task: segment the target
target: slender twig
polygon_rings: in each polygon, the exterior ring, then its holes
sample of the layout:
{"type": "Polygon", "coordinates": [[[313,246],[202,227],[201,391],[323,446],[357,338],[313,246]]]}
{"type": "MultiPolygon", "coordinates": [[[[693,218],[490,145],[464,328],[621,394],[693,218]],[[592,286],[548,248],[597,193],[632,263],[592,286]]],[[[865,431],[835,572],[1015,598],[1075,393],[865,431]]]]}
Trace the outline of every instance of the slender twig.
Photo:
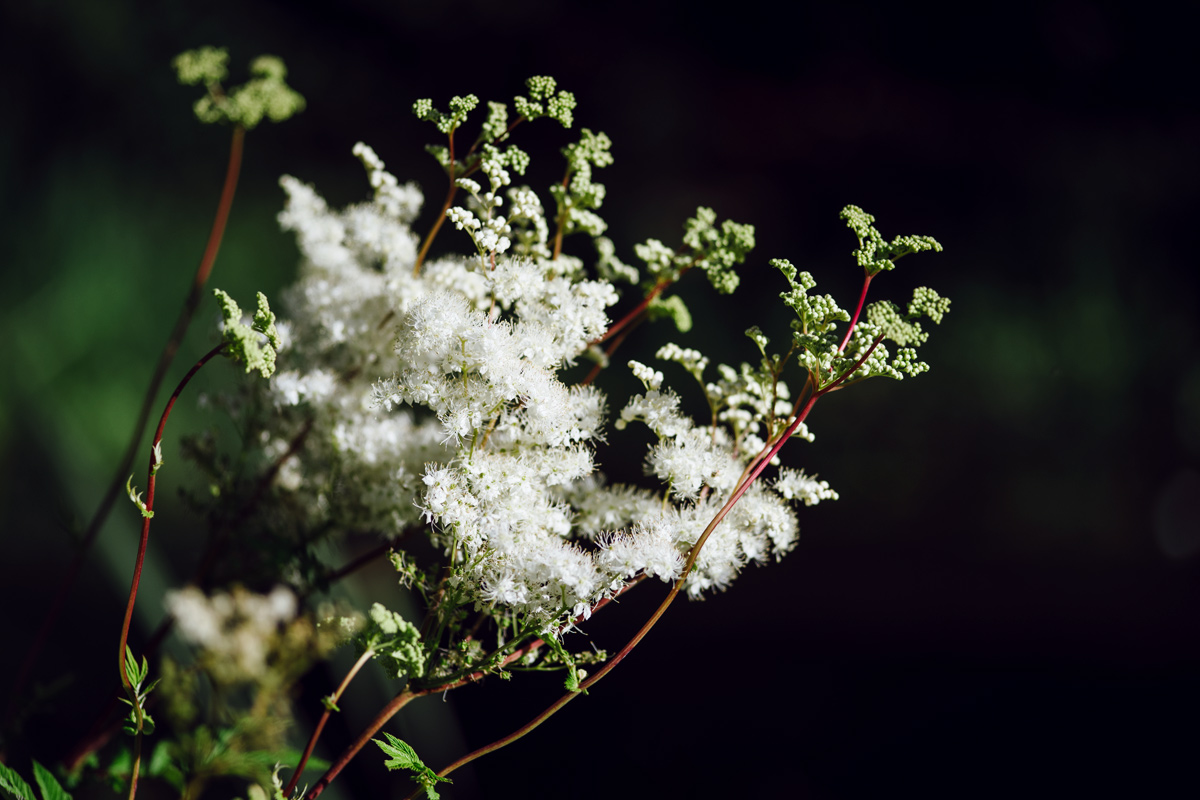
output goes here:
{"type": "Polygon", "coordinates": [[[226,344],[222,342],[207,353],[192,367],[180,382],[170,397],[162,414],[152,443],[146,493],[145,510],[143,514],[142,528],[132,581],[122,626],[119,647],[119,670],[123,685],[128,693],[133,688],[126,669],[125,653],[133,610],[135,603],[146,551],[151,517],[153,512],[158,461],[156,451],[161,442],[166,423],[177,399],[195,374],[210,360],[224,350],[226,344]]]}
{"type": "MultiPolygon", "coordinates": [[[[407,688],[395,697],[377,716],[310,790],[306,796],[306,800],[315,800],[332,781],[385,724],[408,702],[417,697],[445,692],[483,679],[489,672],[481,670],[440,685],[411,691],[407,688]]],[[[522,658],[531,651],[539,648],[544,642],[539,638],[515,650],[503,659],[497,667],[502,668],[522,658]]],[[[635,577],[612,597],[604,598],[591,608],[590,614],[594,614],[645,579],[645,574],[635,577]]],[[[575,625],[582,620],[583,615],[572,620],[575,625]]]]}
{"type": "MultiPolygon", "coordinates": [[[[418,275],[430,248],[444,221],[458,189],[456,182],[458,179],[468,177],[480,168],[480,161],[467,168],[462,174],[455,176],[454,139],[455,130],[451,130],[449,136],[449,164],[447,171],[450,183],[446,198],[437,218],[425,239],[416,259],[413,270],[413,276],[418,275]]],[[[505,132],[496,137],[491,143],[494,144],[504,140],[519,123],[524,120],[525,116],[519,116],[508,127],[505,132]]],[[[463,160],[468,160],[481,142],[477,140],[468,151],[463,160]]]]}
{"type": "Polygon", "coordinates": [[[632,325],[626,327],[609,345],[605,351],[605,360],[596,362],[588,374],[580,384],[582,386],[590,385],[599,375],[606,363],[610,363],[611,359],[615,352],[631,332],[635,329],[636,325],[632,325]]]}
{"type": "Polygon", "coordinates": [[[235,192],[241,165],[245,130],[239,125],[234,128],[225,180],[214,221],[204,253],[193,279],[192,286],[170,336],[161,354],[142,403],[129,444],[110,484],[77,547],[75,554],[66,570],[37,633],[34,637],[13,683],[6,719],[11,719],[24,687],[59,617],[88,552],[121,491],[139,447],[144,429],[160,386],[176,354],[200,300],[203,288],[208,279],[220,247],[235,192]]]}
{"type": "Polygon", "coordinates": [[[838,349],[839,354],[843,352],[855,328],[864,305],[871,280],[873,275],[866,272],[857,306],[846,333],[838,349]]]}
{"type": "Polygon", "coordinates": [[[129,630],[147,547],[150,522],[153,513],[156,473],[161,464],[158,454],[165,426],[176,401],[193,376],[210,360],[226,348],[223,342],[207,353],[189,370],[170,397],[160,419],[151,447],[151,454],[149,460],[145,507],[143,511],[142,529],[129,596],[122,625],[119,647],[119,672],[123,687],[133,708],[135,720],[135,744],[128,800],[134,800],[139,772],[144,716],[140,697],[128,674],[126,653],[129,630]]]}
{"type": "Polygon", "coordinates": [[[314,729],[300,760],[287,786],[284,790],[283,795],[290,798],[303,771],[313,751],[323,729],[338,701],[352,680],[361,669],[375,654],[375,650],[367,649],[356,661],[335,691],[326,700],[325,710],[314,729]]]}
{"type": "Polygon", "coordinates": [[[561,188],[563,189],[564,207],[561,214],[556,218],[556,230],[554,240],[554,246],[552,260],[557,261],[561,254],[563,239],[565,231],[565,225],[569,218],[570,213],[569,209],[566,205],[567,190],[572,172],[569,165],[561,182],[561,188]]]}
{"type": "Polygon", "coordinates": [[[395,541],[387,541],[354,559],[341,567],[330,572],[325,576],[324,580],[330,583],[334,582],[354,572],[385,554],[395,546],[395,541]]]}
{"type": "MultiPolygon", "coordinates": [[[[677,596],[695,563],[704,544],[715,529],[746,492],[777,452],[805,419],[823,392],[814,392],[801,412],[746,478],[742,481],[726,503],[716,514],[691,549],[680,577],[651,617],[625,646],[599,670],[580,683],[579,692],[568,692],[531,721],[511,734],[466,755],[449,765],[437,774],[444,777],[466,764],[516,741],[536,728],[578,695],[583,693],[613,670],[636,646],[659,620],[677,596]]],[[[410,798],[417,797],[415,792],[410,798]]]]}
{"type": "Polygon", "coordinates": [[[608,328],[606,332],[597,339],[588,344],[593,345],[600,344],[613,336],[624,327],[632,322],[647,309],[650,303],[664,290],[672,283],[661,279],[645,296],[640,302],[623,317],[608,328]]]}

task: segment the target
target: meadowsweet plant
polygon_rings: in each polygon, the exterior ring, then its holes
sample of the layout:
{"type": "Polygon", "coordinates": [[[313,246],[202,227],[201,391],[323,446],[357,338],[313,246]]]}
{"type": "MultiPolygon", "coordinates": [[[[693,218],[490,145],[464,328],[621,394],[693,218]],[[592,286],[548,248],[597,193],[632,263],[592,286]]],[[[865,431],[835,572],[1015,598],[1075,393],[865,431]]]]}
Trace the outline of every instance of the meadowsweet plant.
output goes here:
{"type": "MultiPolygon", "coordinates": [[[[443,204],[426,231],[413,229],[425,197],[414,183],[400,181],[371,146],[359,142],[348,155],[365,169],[364,202],[334,209],[301,177],[284,176],[281,226],[296,237],[302,256],[298,278],[271,310],[263,296],[251,320],[219,290],[224,339],[214,351],[237,358],[251,375],[236,394],[218,399],[241,433],[242,450],[224,453],[210,434],[190,438],[184,450],[208,478],[193,500],[213,531],[205,564],[192,584],[169,594],[166,611],[197,656],[193,665],[140,660],[127,642],[136,578],[120,643],[131,730],[140,748],[156,695],[162,705],[149,774],[195,794],[211,778],[234,775],[251,781],[250,796],[317,797],[352,759],[386,757],[386,767],[408,773],[418,792],[437,798],[458,766],[512,742],[597,683],[637,645],[680,592],[694,599],[729,587],[748,565],[778,560],[797,546],[799,508],[839,497],[815,472],[783,465],[780,450],[792,437],[813,440],[806,419],[819,398],[872,377],[904,378],[929,369],[916,352],[929,336],[920,320],[940,323],[950,301],[920,287],[906,305],[866,299],[872,282],[905,255],[942,248],[930,236],[883,237],[870,214],[853,205],[841,210],[864,281],[856,302],[843,307],[788,261],[774,258],[783,303],[794,315],[790,340],[776,346],[756,327],[746,331],[746,363],[714,364],[686,341],[693,317],[673,289],[697,271],[723,296],[735,291],[755,242],[755,230],[700,206],[678,234],[634,245],[627,264],[602,215],[607,197],[599,172],[613,163],[612,143],[602,131],[579,127],[557,155],[563,178],[547,188],[521,182],[532,159],[515,141],[529,123],[575,131],[576,98],[549,77],[533,77],[511,104],[458,95],[442,107],[418,98],[412,112],[430,131],[429,153],[447,176],[443,204]],[[381,729],[414,698],[533,670],[561,670],[565,694],[512,734],[439,770],[420,759],[420,738],[405,743],[381,729]],[[355,648],[357,661],[329,696],[302,752],[288,751],[283,728],[288,686],[339,642],[355,648]],[[357,675],[374,661],[395,683],[395,695],[356,740],[329,764],[312,758],[323,728],[357,675]],[[578,644],[575,632],[625,591],[653,582],[667,585],[666,598],[633,638],[611,654],[578,644]],[[325,590],[372,558],[387,558],[400,587],[359,610],[329,605],[325,590]],[[629,426],[643,426],[653,438],[642,462],[601,472],[593,458],[597,442],[622,436],[629,426]],[[621,344],[646,324],[668,325],[679,335],[648,364],[617,357],[621,344]],[[379,546],[351,564],[330,563],[329,555],[348,534],[370,534],[379,546]],[[627,398],[606,392],[605,372],[628,369],[643,388],[627,398]],[[708,413],[696,420],[682,410],[687,393],[703,399],[708,413]]],[[[180,80],[207,85],[196,116],[249,128],[265,116],[278,120],[302,107],[277,59],[257,59],[247,86],[226,93],[224,52],[204,50],[177,58],[180,80]]],[[[127,485],[144,518],[143,552],[153,515],[153,477],[163,464],[161,426],[152,448],[149,500],[127,485]]]]}

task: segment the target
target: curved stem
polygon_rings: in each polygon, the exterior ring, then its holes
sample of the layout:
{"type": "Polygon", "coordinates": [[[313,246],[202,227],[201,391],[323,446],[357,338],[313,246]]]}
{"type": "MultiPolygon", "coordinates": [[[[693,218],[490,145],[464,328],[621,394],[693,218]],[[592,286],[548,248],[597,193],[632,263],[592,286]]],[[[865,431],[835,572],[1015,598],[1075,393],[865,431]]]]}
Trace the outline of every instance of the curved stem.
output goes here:
{"type": "Polygon", "coordinates": [[[315,800],[340,772],[371,739],[401,708],[418,695],[405,689],[393,698],[368,725],[360,735],[342,754],[336,761],[308,792],[306,800],[315,800]]]}
{"type": "MultiPolygon", "coordinates": [[[[194,375],[210,360],[221,352],[225,346],[223,342],[209,351],[192,367],[180,382],[170,397],[161,417],[152,443],[145,502],[147,514],[143,515],[142,528],[132,581],[121,631],[119,647],[119,671],[123,686],[128,694],[132,689],[132,684],[127,674],[125,656],[129,630],[147,547],[151,516],[154,504],[157,462],[154,451],[160,444],[166,423],[177,399],[194,375]]],[[[135,708],[139,708],[136,697],[131,697],[135,708]]]]}
{"type": "Polygon", "coordinates": [[[203,288],[209,277],[220,247],[235,193],[241,165],[245,131],[239,124],[233,130],[228,164],[223,188],[207,244],[183,307],[159,359],[143,400],[127,449],[108,488],[88,525],[69,566],[66,570],[40,627],[31,644],[14,681],[6,718],[11,719],[18,699],[55,625],[89,550],[121,491],[137,453],[143,432],[159,388],[176,354],[200,300],[203,288]]]}
{"type": "Polygon", "coordinates": [[[592,345],[600,344],[610,338],[645,312],[651,302],[669,286],[670,282],[661,279],[645,296],[642,301],[618,321],[613,324],[601,337],[588,344],[592,345]]]}
{"type": "Polygon", "coordinates": [[[848,327],[847,331],[838,349],[839,354],[843,352],[852,335],[864,305],[871,280],[874,275],[866,273],[856,309],[848,327]]]}
{"type": "Polygon", "coordinates": [[[580,384],[582,386],[590,385],[599,375],[606,363],[611,363],[611,359],[615,352],[637,325],[628,325],[609,345],[606,349],[605,354],[606,362],[597,361],[584,379],[580,384]]]}
{"type": "Polygon", "coordinates": [[[536,728],[578,695],[584,692],[608,674],[630,653],[662,616],[678,595],[703,546],[714,530],[741,498],[778,451],[804,420],[823,392],[815,392],[808,400],[801,412],[749,474],[739,485],[726,503],[716,514],[691,549],[680,577],[674,584],[671,590],[650,618],[624,647],[598,671],[581,683],[579,692],[568,692],[531,721],[511,734],[466,755],[449,765],[437,774],[444,777],[473,760],[502,748],[516,741],[536,728]]]}
{"type": "MultiPolygon", "coordinates": [[[[480,680],[486,676],[486,672],[478,671],[437,686],[413,690],[406,689],[394,698],[372,721],[306,795],[306,800],[315,800],[341,771],[388,721],[408,702],[417,697],[445,692],[480,680]]],[[[515,650],[498,663],[501,669],[543,645],[543,640],[537,639],[515,650]]],[[[644,580],[645,575],[638,575],[612,597],[605,598],[593,606],[590,613],[594,613],[615,600],[619,596],[644,580]]],[[[573,622],[578,623],[581,618],[576,618],[573,622]]]]}
{"type": "Polygon", "coordinates": [[[290,798],[303,771],[312,753],[324,727],[341,696],[351,681],[361,669],[375,654],[375,650],[367,649],[359,658],[348,672],[341,683],[329,698],[324,712],[317,723],[304,751],[290,780],[283,792],[284,796],[290,798]]]}

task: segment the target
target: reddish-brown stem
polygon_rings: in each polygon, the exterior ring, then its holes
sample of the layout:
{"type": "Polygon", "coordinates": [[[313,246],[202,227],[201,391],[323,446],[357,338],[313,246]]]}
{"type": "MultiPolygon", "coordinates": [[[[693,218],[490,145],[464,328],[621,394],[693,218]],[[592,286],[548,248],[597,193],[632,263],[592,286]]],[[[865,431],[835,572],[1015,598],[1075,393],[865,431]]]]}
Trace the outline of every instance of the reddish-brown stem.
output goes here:
{"type": "MultiPolygon", "coordinates": [[[[410,700],[425,695],[441,693],[483,679],[488,673],[484,671],[479,671],[438,686],[412,691],[406,689],[390,702],[372,721],[359,737],[346,750],[306,795],[306,800],[315,800],[341,771],[388,721],[410,700]]],[[[543,640],[537,639],[507,655],[498,665],[503,668],[543,645],[543,640]]],[[[591,614],[595,613],[644,580],[646,575],[638,575],[612,597],[605,598],[592,607],[591,614]]],[[[582,620],[582,616],[575,619],[575,624],[582,620]]]]}
{"type": "Polygon", "coordinates": [[[321,716],[312,734],[293,774],[283,793],[285,797],[290,797],[312,753],[324,727],[338,701],[351,681],[361,669],[375,654],[375,650],[366,650],[358,659],[348,672],[341,683],[329,698],[324,712],[321,716]]]}
{"type": "MultiPolygon", "coordinates": [[[[738,486],[727,502],[716,514],[691,549],[680,577],[651,617],[625,646],[599,670],[581,683],[579,692],[568,692],[531,721],[514,732],[459,759],[438,773],[439,777],[444,777],[468,763],[516,741],[536,728],[569,702],[598,682],[616,667],[646,635],[675,600],[707,539],[745,493],[778,451],[808,415],[817,400],[825,392],[813,392],[801,412],[749,474],[738,486]]],[[[409,798],[415,798],[418,792],[414,792],[409,798]]]]}
{"type": "Polygon", "coordinates": [[[454,137],[455,129],[450,129],[448,136],[448,161],[447,172],[449,179],[449,187],[446,198],[436,220],[426,237],[416,259],[413,270],[413,275],[418,277],[422,265],[432,244],[444,221],[458,189],[456,182],[454,146],[454,137]]]}
{"type": "Polygon", "coordinates": [[[142,734],[139,724],[139,729],[136,734],[131,769],[131,778],[128,796],[128,800],[134,800],[136,794],[138,782],[142,745],[142,734]]]}
{"type": "MultiPolygon", "coordinates": [[[[166,423],[177,399],[195,374],[210,360],[221,352],[225,346],[223,342],[209,351],[192,367],[180,382],[170,397],[160,419],[151,447],[145,503],[146,511],[143,516],[141,536],[135,562],[134,571],[121,631],[119,647],[119,671],[123,685],[127,693],[132,692],[132,685],[126,670],[125,653],[128,636],[147,545],[151,517],[154,505],[156,474],[158,464],[155,450],[160,444],[166,423]]],[[[130,697],[134,703],[137,708],[136,697],[130,697]]]]}
{"type": "MultiPolygon", "coordinates": [[[[422,245],[415,262],[413,272],[414,276],[418,275],[432,243],[444,222],[448,211],[458,190],[456,179],[468,177],[479,169],[479,162],[467,169],[460,175],[455,176],[454,137],[453,129],[449,135],[449,162],[448,173],[450,184],[447,196],[437,218],[422,245]]],[[[493,144],[505,139],[517,125],[526,118],[518,116],[505,132],[493,140],[493,144]]],[[[467,151],[466,158],[475,152],[478,142],[467,151]]]]}
{"type": "MultiPolygon", "coordinates": [[[[566,222],[569,217],[569,210],[564,209],[563,214],[556,221],[556,228],[552,260],[556,260],[560,257],[566,222]]],[[[566,190],[569,184],[571,172],[570,167],[568,167],[561,182],[561,186],[564,191],[564,202],[566,197],[566,190]]]]}
{"type": "Polygon", "coordinates": [[[597,362],[590,371],[580,385],[583,386],[591,384],[598,376],[605,363],[610,362],[612,356],[628,335],[633,331],[635,326],[631,325],[625,328],[609,345],[606,349],[605,354],[606,362],[597,362]]]}
{"type": "Polygon", "coordinates": [[[126,659],[127,640],[148,541],[149,525],[153,512],[156,472],[161,463],[158,458],[158,452],[166,422],[177,399],[191,379],[208,361],[224,349],[224,342],[205,354],[186,374],[170,397],[163,412],[151,446],[143,523],[130,591],[122,627],[119,646],[119,672],[123,686],[131,704],[136,719],[135,744],[128,800],[135,800],[140,762],[142,731],[144,717],[138,692],[128,674],[126,659]]]}
{"type": "Polygon", "coordinates": [[[846,380],[851,375],[862,366],[882,341],[885,336],[880,333],[873,341],[871,345],[865,353],[848,369],[841,373],[839,377],[820,390],[819,394],[824,394],[839,388],[846,380]]]}
{"type": "Polygon", "coordinates": [[[57,621],[89,550],[121,491],[137,453],[143,432],[159,388],[176,354],[196,309],[219,250],[235,193],[243,154],[244,129],[239,125],[234,127],[225,179],[216,214],[206,247],[179,317],[160,356],[135,423],[131,440],[110,484],[77,547],[76,553],[65,571],[40,627],[33,639],[14,681],[6,718],[11,719],[22,691],[57,621]]]}
{"type": "MultiPolygon", "coordinates": [[[[73,772],[88,755],[104,746],[111,738],[119,724],[113,718],[119,703],[114,696],[106,705],[86,734],[63,759],[62,763],[67,772],[73,772]]],[[[272,465],[260,479],[255,490],[239,510],[228,527],[235,528],[250,513],[265,489],[272,481],[284,463],[299,450],[312,427],[313,421],[308,420],[291,442],[287,450],[274,461],[272,465]]],[[[200,585],[215,564],[223,538],[215,537],[210,543],[191,579],[192,584],[200,585]]],[[[148,639],[143,649],[143,655],[147,657],[156,652],[173,625],[174,617],[167,615],[148,639]]]]}
{"type": "Polygon", "coordinates": [[[589,344],[594,345],[599,344],[610,338],[645,312],[651,302],[671,283],[665,280],[660,280],[645,296],[642,301],[619,320],[609,327],[603,335],[589,344]]]}
{"type": "Polygon", "coordinates": [[[341,755],[336,761],[308,792],[306,800],[315,800],[349,762],[394,715],[410,701],[422,693],[415,693],[405,689],[393,698],[376,716],[360,735],[341,755]]]}
{"type": "Polygon", "coordinates": [[[339,568],[331,572],[326,576],[325,580],[332,583],[354,572],[377,559],[393,548],[395,542],[385,542],[356,558],[339,568]]]}
{"type": "Polygon", "coordinates": [[[839,354],[843,351],[849,341],[854,330],[864,305],[871,280],[873,276],[869,271],[865,276],[857,306],[844,337],[838,349],[839,354]]]}
{"type": "Polygon", "coordinates": [[[453,173],[453,165],[451,165],[451,183],[445,200],[437,218],[427,236],[416,259],[413,272],[414,276],[419,275],[420,269],[425,259],[430,247],[446,218],[447,213],[452,204],[458,188],[454,182],[453,173]]]}

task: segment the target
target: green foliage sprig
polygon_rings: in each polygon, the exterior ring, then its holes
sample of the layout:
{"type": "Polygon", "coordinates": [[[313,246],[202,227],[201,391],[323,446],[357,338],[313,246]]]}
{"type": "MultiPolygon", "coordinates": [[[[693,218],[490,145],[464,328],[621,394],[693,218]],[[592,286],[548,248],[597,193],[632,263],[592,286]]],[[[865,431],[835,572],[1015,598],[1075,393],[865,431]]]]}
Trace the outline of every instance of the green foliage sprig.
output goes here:
{"type": "Polygon", "coordinates": [[[404,770],[412,773],[412,779],[420,785],[430,800],[439,800],[440,796],[436,789],[436,784],[441,782],[452,783],[452,780],[438,776],[434,771],[423,763],[411,746],[389,733],[384,732],[387,742],[376,739],[372,740],[388,757],[384,765],[391,771],[404,770]]]}
{"type": "Polygon", "coordinates": [[[72,796],[63,788],[55,776],[45,767],[34,759],[32,763],[34,777],[40,791],[40,795],[35,793],[28,783],[24,781],[16,771],[7,765],[0,763],[0,794],[11,800],[40,800],[66,800],[72,800],[72,796]]]}

